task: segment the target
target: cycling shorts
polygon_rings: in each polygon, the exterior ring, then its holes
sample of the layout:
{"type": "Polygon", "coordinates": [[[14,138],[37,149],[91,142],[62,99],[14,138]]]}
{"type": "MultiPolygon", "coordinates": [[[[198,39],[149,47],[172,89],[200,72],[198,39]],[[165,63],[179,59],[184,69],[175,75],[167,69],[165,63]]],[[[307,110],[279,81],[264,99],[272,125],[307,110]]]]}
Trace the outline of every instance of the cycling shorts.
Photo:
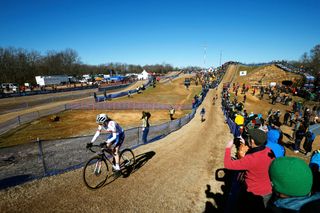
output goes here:
{"type": "MultiPolygon", "coordinates": [[[[125,137],[125,135],[123,131],[121,134],[120,132],[119,136],[118,134],[115,140],[110,143],[113,145],[115,146],[113,147],[120,147],[124,141],[125,137]]],[[[112,137],[112,134],[110,134],[110,137],[109,135],[108,139],[112,137]]]]}

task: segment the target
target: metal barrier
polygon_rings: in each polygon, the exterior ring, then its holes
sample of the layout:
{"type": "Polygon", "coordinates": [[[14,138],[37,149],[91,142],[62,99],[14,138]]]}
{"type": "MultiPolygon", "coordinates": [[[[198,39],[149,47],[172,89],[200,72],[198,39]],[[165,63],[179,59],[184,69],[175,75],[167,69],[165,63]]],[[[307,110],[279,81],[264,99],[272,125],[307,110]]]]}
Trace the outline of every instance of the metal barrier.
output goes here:
{"type": "Polygon", "coordinates": [[[22,124],[34,121],[42,117],[58,113],[67,110],[77,109],[98,110],[130,110],[128,109],[135,110],[164,110],[169,109],[171,105],[178,110],[189,110],[193,107],[191,105],[172,105],[168,104],[150,103],[146,103],[124,102],[97,102],[99,103],[91,102],[74,102],[76,103],[67,104],[44,110],[36,111],[21,115],[17,117],[4,122],[0,124],[0,135],[22,124]]]}
{"type": "MultiPolygon", "coordinates": [[[[89,136],[86,136],[66,139],[42,141],[40,140],[27,144],[4,148],[0,148],[0,165],[1,169],[0,176],[0,189],[19,183],[19,177],[28,180],[61,173],[81,167],[93,154],[85,149],[86,143],[91,141],[92,135],[89,136]],[[14,184],[10,181],[14,179],[14,184]]],[[[148,137],[147,139],[148,143],[153,142],[179,129],[194,117],[196,109],[193,109],[191,113],[182,118],[159,125],[154,126],[150,126],[148,137]]],[[[142,139],[142,128],[140,127],[125,130],[125,141],[122,148],[139,146],[143,144],[142,139]]],[[[102,134],[95,143],[103,142],[105,138],[102,134]]]]}
{"type": "Polygon", "coordinates": [[[44,110],[37,111],[24,114],[17,117],[4,122],[0,123],[0,135],[22,124],[30,122],[40,118],[46,116],[61,112],[65,110],[66,110],[66,105],[61,105],[56,107],[44,110]]]}

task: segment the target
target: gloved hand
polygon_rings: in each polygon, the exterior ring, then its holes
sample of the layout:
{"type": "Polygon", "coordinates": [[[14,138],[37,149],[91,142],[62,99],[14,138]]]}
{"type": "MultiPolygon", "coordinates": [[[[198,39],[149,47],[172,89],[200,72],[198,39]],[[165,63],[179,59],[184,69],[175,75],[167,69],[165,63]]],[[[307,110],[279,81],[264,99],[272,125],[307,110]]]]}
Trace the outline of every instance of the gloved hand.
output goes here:
{"type": "Polygon", "coordinates": [[[86,144],[86,147],[87,149],[92,147],[92,142],[90,142],[86,144]]]}

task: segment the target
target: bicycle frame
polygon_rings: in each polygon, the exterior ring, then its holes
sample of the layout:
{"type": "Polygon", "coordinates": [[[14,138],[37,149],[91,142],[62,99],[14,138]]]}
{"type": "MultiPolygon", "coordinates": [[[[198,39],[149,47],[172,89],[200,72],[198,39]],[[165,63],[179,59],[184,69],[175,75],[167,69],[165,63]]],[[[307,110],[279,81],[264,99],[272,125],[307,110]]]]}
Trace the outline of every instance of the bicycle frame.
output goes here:
{"type": "MultiPolygon", "coordinates": [[[[102,145],[94,145],[88,149],[90,150],[90,151],[97,154],[97,155],[101,156],[104,160],[108,161],[111,165],[114,165],[114,156],[111,149],[109,148],[105,148],[100,146],[102,145]],[[101,148],[100,151],[96,151],[92,150],[92,147],[97,147],[101,148]],[[113,160],[110,160],[111,159],[113,160]]],[[[99,167],[98,165],[95,166],[95,170],[96,172],[96,168],[101,168],[101,162],[99,167]]],[[[97,164],[100,162],[95,163],[97,164]]]]}
{"type": "Polygon", "coordinates": [[[83,179],[85,184],[88,188],[95,189],[99,188],[105,183],[107,179],[111,177],[116,178],[120,176],[118,175],[122,175],[127,178],[134,169],[135,162],[135,158],[134,154],[131,149],[128,148],[124,149],[119,153],[120,157],[119,165],[121,170],[114,170],[113,167],[115,162],[114,157],[113,150],[105,146],[105,144],[101,144],[97,145],[93,145],[87,148],[92,152],[96,154],[90,158],[85,165],[83,171],[83,179]],[[97,148],[99,149],[93,149],[93,147],[97,148]],[[111,164],[113,166],[110,168],[111,164]]]}

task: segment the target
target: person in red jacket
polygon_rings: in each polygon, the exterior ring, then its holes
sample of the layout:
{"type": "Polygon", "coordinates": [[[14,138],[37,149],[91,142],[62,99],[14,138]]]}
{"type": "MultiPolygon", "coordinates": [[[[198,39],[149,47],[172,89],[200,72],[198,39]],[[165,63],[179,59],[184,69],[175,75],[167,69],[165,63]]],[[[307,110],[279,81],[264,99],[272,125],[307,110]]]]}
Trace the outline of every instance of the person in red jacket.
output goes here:
{"type": "MultiPolygon", "coordinates": [[[[248,129],[248,142],[249,148],[247,152],[243,158],[236,160],[232,160],[231,155],[231,149],[233,145],[234,141],[229,141],[226,146],[224,161],[224,165],[226,169],[233,170],[245,171],[244,180],[245,183],[243,188],[240,192],[238,203],[240,204],[238,208],[239,212],[251,212],[263,212],[272,193],[272,188],[271,183],[268,172],[270,164],[275,157],[271,149],[265,146],[265,143],[267,139],[267,136],[265,132],[259,129],[248,129]]],[[[242,143],[245,143],[243,139],[241,138],[242,143]]]]}

